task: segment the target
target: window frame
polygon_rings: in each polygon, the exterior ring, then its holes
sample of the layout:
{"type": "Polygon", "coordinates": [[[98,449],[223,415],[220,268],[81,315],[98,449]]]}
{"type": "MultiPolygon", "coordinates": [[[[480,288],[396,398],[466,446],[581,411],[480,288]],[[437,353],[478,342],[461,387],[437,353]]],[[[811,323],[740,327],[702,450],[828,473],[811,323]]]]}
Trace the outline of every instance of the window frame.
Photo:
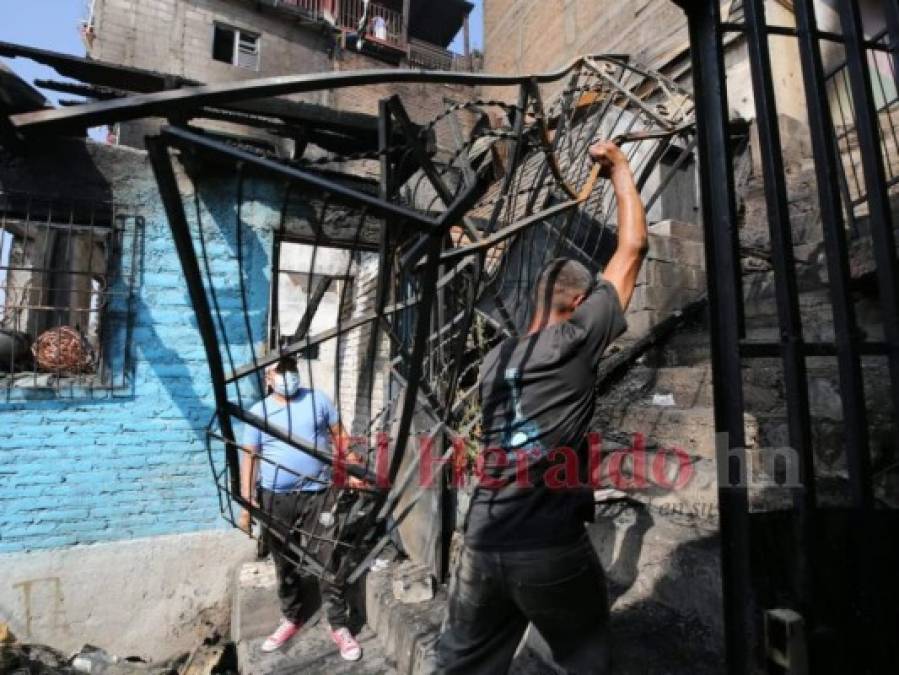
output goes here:
{"type": "Polygon", "coordinates": [[[221,63],[226,63],[234,67],[259,73],[262,57],[262,34],[257,31],[246,30],[224,22],[214,21],[212,29],[211,59],[221,63]],[[215,56],[215,48],[216,38],[218,30],[229,31],[233,34],[233,42],[230,61],[225,61],[215,56]],[[251,66],[242,64],[240,60],[242,38],[251,38],[255,45],[255,63],[251,66]]]}
{"type": "Polygon", "coordinates": [[[29,368],[12,362],[12,370],[0,363],[0,404],[52,397],[62,400],[79,400],[133,394],[134,359],[132,349],[132,335],[144,222],[142,216],[112,204],[76,203],[61,205],[40,196],[0,192],[0,230],[9,244],[9,254],[0,257],[0,283],[4,286],[3,311],[0,315],[0,326],[7,332],[27,335],[29,348],[46,332],[72,325],[90,346],[95,359],[91,370],[68,372],[65,368],[50,371],[31,360],[29,368]],[[36,277],[40,287],[17,301],[10,284],[21,282],[30,287],[36,277]],[[50,252],[59,245],[65,246],[66,258],[60,264],[50,252]],[[86,282],[88,290],[70,288],[73,278],[80,278],[79,286],[86,282]],[[33,203],[40,208],[34,213],[24,209],[22,205],[33,203]],[[66,301],[60,302],[49,296],[59,292],[66,301]],[[85,316],[83,324],[70,318],[80,314],[85,316]],[[53,312],[66,316],[66,320],[52,318],[53,312]],[[76,301],[86,294],[86,303],[76,301]],[[99,246],[102,258],[95,258],[99,246]],[[10,312],[10,300],[17,304],[10,312]],[[45,241],[35,244],[41,236],[45,241]],[[85,259],[84,246],[89,249],[85,259]]]}

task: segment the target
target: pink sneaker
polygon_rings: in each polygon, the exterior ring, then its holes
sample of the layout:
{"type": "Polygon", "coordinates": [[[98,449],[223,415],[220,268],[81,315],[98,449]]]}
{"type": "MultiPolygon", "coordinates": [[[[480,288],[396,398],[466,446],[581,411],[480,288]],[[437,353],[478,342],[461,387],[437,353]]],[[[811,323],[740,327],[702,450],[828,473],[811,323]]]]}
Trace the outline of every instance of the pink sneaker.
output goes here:
{"type": "Polygon", "coordinates": [[[276,651],[285,645],[301,628],[301,624],[283,618],[278,628],[265,640],[260,649],[265,653],[276,651]]]}
{"type": "Polygon", "coordinates": [[[362,650],[359,644],[346,627],[331,630],[331,636],[338,648],[341,657],[347,661],[356,661],[360,659],[362,655],[362,650]]]}

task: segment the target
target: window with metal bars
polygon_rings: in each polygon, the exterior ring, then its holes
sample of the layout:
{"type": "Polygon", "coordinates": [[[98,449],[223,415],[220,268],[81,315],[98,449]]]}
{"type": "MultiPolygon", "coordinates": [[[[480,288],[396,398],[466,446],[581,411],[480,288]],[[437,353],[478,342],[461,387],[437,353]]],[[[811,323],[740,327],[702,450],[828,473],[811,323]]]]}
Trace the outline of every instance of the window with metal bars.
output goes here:
{"type": "Polygon", "coordinates": [[[216,23],[214,27],[212,53],[213,59],[236,66],[255,71],[259,69],[260,43],[260,35],[255,33],[221,24],[216,23]]]}
{"type": "Polygon", "coordinates": [[[0,389],[8,400],[25,390],[55,390],[59,395],[81,397],[100,389],[115,390],[130,386],[130,322],[140,226],[140,219],[109,204],[61,204],[32,196],[0,193],[0,389]]]}

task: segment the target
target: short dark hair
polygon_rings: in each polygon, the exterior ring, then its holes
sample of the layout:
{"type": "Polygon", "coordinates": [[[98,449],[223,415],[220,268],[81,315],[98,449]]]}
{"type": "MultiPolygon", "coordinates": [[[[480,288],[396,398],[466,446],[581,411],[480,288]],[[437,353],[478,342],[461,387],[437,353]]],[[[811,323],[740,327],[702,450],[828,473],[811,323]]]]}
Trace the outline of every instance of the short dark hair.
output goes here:
{"type": "Polygon", "coordinates": [[[566,309],[573,296],[590,292],[594,283],[593,276],[583,263],[567,258],[557,258],[548,262],[539,274],[535,290],[535,307],[541,311],[547,306],[547,301],[552,309],[561,310],[566,309]]]}
{"type": "Polygon", "coordinates": [[[283,356],[279,358],[274,370],[277,373],[282,374],[288,372],[298,372],[298,365],[296,359],[291,356],[283,356]]]}

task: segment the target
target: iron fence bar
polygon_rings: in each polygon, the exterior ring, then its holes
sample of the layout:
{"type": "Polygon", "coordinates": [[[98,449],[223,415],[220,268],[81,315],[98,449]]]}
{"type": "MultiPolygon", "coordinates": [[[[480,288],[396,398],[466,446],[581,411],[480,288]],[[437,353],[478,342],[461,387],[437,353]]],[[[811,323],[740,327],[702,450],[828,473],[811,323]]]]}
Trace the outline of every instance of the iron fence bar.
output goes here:
{"type": "MultiPolygon", "coordinates": [[[[230,415],[245,423],[264,431],[268,435],[284,443],[300,449],[305,453],[322,462],[332,466],[336,460],[334,454],[284,430],[280,426],[269,424],[265,418],[248,411],[241,406],[229,401],[225,403],[226,415],[230,415]]],[[[360,465],[347,462],[344,469],[348,474],[376,485],[376,476],[360,465]]]]}
{"type": "MultiPolygon", "coordinates": [[[[398,95],[394,95],[388,99],[387,105],[391,112],[394,119],[398,122],[411,146],[413,156],[434,189],[447,208],[453,200],[453,193],[443,180],[424,147],[418,140],[416,129],[398,95]]],[[[480,240],[480,234],[470,218],[464,216],[461,220],[469,236],[476,240],[480,240]]]]}
{"type": "MultiPolygon", "coordinates": [[[[390,235],[391,228],[385,223],[379,237],[377,284],[375,296],[374,311],[379,320],[374,321],[371,326],[365,353],[366,374],[365,389],[369,407],[366,420],[370,419],[374,392],[375,376],[375,369],[381,326],[384,321],[384,312],[391,272],[390,235]]],[[[385,152],[381,154],[380,163],[379,197],[387,202],[394,193],[394,164],[389,155],[385,152]]],[[[379,103],[378,136],[379,150],[386,150],[392,137],[393,127],[386,99],[381,99],[379,103]]]]}
{"type": "Polygon", "coordinates": [[[189,296],[195,312],[198,327],[208,362],[211,382],[222,435],[230,441],[226,450],[226,458],[231,480],[231,491],[240,496],[240,464],[237,452],[230,443],[235,443],[236,439],[228,412],[228,401],[224,368],[212,315],[195,252],[190,230],[179,191],[168,146],[161,137],[147,137],[146,142],[148,152],[186,282],[189,296]]]}
{"type": "Polygon", "coordinates": [[[841,192],[837,177],[840,173],[840,159],[832,140],[834,136],[833,123],[827,101],[823,63],[818,42],[814,37],[816,21],[813,0],[797,0],[794,6],[799,35],[799,49],[804,78],[809,126],[816,171],[816,181],[825,248],[840,380],[840,395],[843,412],[845,444],[850,486],[854,504],[858,507],[871,506],[870,462],[863,378],[859,356],[863,351],[850,289],[849,256],[842,213],[841,192]]]}
{"type": "MultiPolygon", "coordinates": [[[[768,34],[789,37],[798,37],[799,33],[799,29],[788,26],[778,25],[771,25],[766,28],[768,34]]],[[[814,35],[817,39],[842,44],[844,41],[844,35],[828,31],[815,30],[814,35]]],[[[721,22],[722,32],[735,32],[742,33],[748,30],[745,24],[737,22],[721,22]]],[[[863,43],[866,47],[874,49],[883,48],[875,39],[868,39],[863,43]]]]}
{"type": "MultiPolygon", "coordinates": [[[[747,358],[765,358],[780,357],[782,350],[782,344],[778,342],[765,342],[746,340],[740,340],[740,355],[747,358]]],[[[807,357],[829,357],[838,356],[841,348],[839,344],[820,342],[803,342],[802,347],[803,354],[807,357]]],[[[885,356],[889,354],[889,345],[885,342],[860,342],[856,336],[855,341],[856,354],[872,356],[885,356]]]]}
{"type": "Polygon", "coordinates": [[[440,258],[443,263],[449,263],[466,256],[485,251],[540,221],[554,216],[576,207],[582,203],[577,200],[569,200],[548,208],[540,212],[524,218],[473,244],[455,247],[443,253],[440,258]]]}
{"type": "Polygon", "coordinates": [[[888,1],[883,3],[883,9],[887,30],[888,44],[893,56],[893,72],[894,80],[899,80],[899,6],[897,3],[888,1]]]}
{"type": "Polygon", "coordinates": [[[173,145],[191,150],[200,148],[221,156],[253,166],[262,171],[306,185],[347,201],[357,206],[367,206],[373,213],[384,217],[391,216],[406,219],[430,231],[436,228],[437,221],[412,209],[386,202],[373,195],[359,191],[326,178],[241,149],[227,143],[182,128],[168,126],[161,129],[161,135],[173,145]]]}
{"type": "Polygon", "coordinates": [[[807,376],[803,345],[802,319],[800,314],[789,206],[771,65],[764,0],[744,0],[744,7],[753,94],[756,110],[756,124],[759,140],[771,249],[771,257],[775,275],[775,293],[779,327],[789,441],[799,460],[800,485],[793,492],[793,504],[796,515],[797,538],[793,550],[793,570],[800,611],[814,631],[813,598],[809,565],[812,541],[811,527],[816,503],[816,490],[807,376]]]}
{"type": "Polygon", "coordinates": [[[422,277],[417,319],[406,389],[392,457],[389,466],[389,480],[393,481],[399,469],[405,450],[415,408],[420,379],[423,373],[423,364],[428,341],[431,316],[431,308],[438,284],[440,269],[440,258],[445,230],[473,205],[479,196],[479,191],[476,186],[471,186],[451,204],[447,206],[447,210],[440,220],[441,224],[440,232],[431,233],[431,240],[428,244],[427,258],[428,262],[422,277]]]}
{"type": "Polygon", "coordinates": [[[869,220],[876,264],[885,338],[890,347],[888,358],[892,395],[894,425],[899,425],[899,266],[897,262],[896,243],[883,160],[879,151],[879,127],[876,115],[867,60],[863,45],[864,36],[859,7],[853,0],[838,3],[841,23],[846,40],[845,47],[851,92],[855,105],[858,146],[861,155],[869,212],[869,220]]]}
{"type": "MultiPolygon", "coordinates": [[[[230,375],[226,375],[225,382],[229,384],[245,376],[276,363],[284,356],[293,356],[303,352],[309,348],[336,337],[341,334],[362,326],[379,318],[377,313],[371,312],[343,323],[341,326],[326,330],[296,342],[292,341],[283,347],[279,352],[258,358],[257,362],[235,368],[230,375]]],[[[417,304],[418,298],[413,297],[408,301],[395,304],[384,309],[384,314],[392,314],[400,312],[417,304]]]]}
{"type": "Polygon", "coordinates": [[[731,486],[720,484],[722,474],[726,476],[731,456],[744,466],[746,461],[742,380],[739,346],[742,322],[742,289],[737,241],[735,197],[727,111],[726,81],[718,0],[695,1],[679,0],[688,18],[694,88],[698,95],[696,101],[697,132],[705,250],[709,277],[710,325],[717,459],[719,467],[719,500],[726,657],[730,675],[750,675],[752,649],[756,639],[754,599],[752,594],[747,490],[743,485],[731,486]]]}

